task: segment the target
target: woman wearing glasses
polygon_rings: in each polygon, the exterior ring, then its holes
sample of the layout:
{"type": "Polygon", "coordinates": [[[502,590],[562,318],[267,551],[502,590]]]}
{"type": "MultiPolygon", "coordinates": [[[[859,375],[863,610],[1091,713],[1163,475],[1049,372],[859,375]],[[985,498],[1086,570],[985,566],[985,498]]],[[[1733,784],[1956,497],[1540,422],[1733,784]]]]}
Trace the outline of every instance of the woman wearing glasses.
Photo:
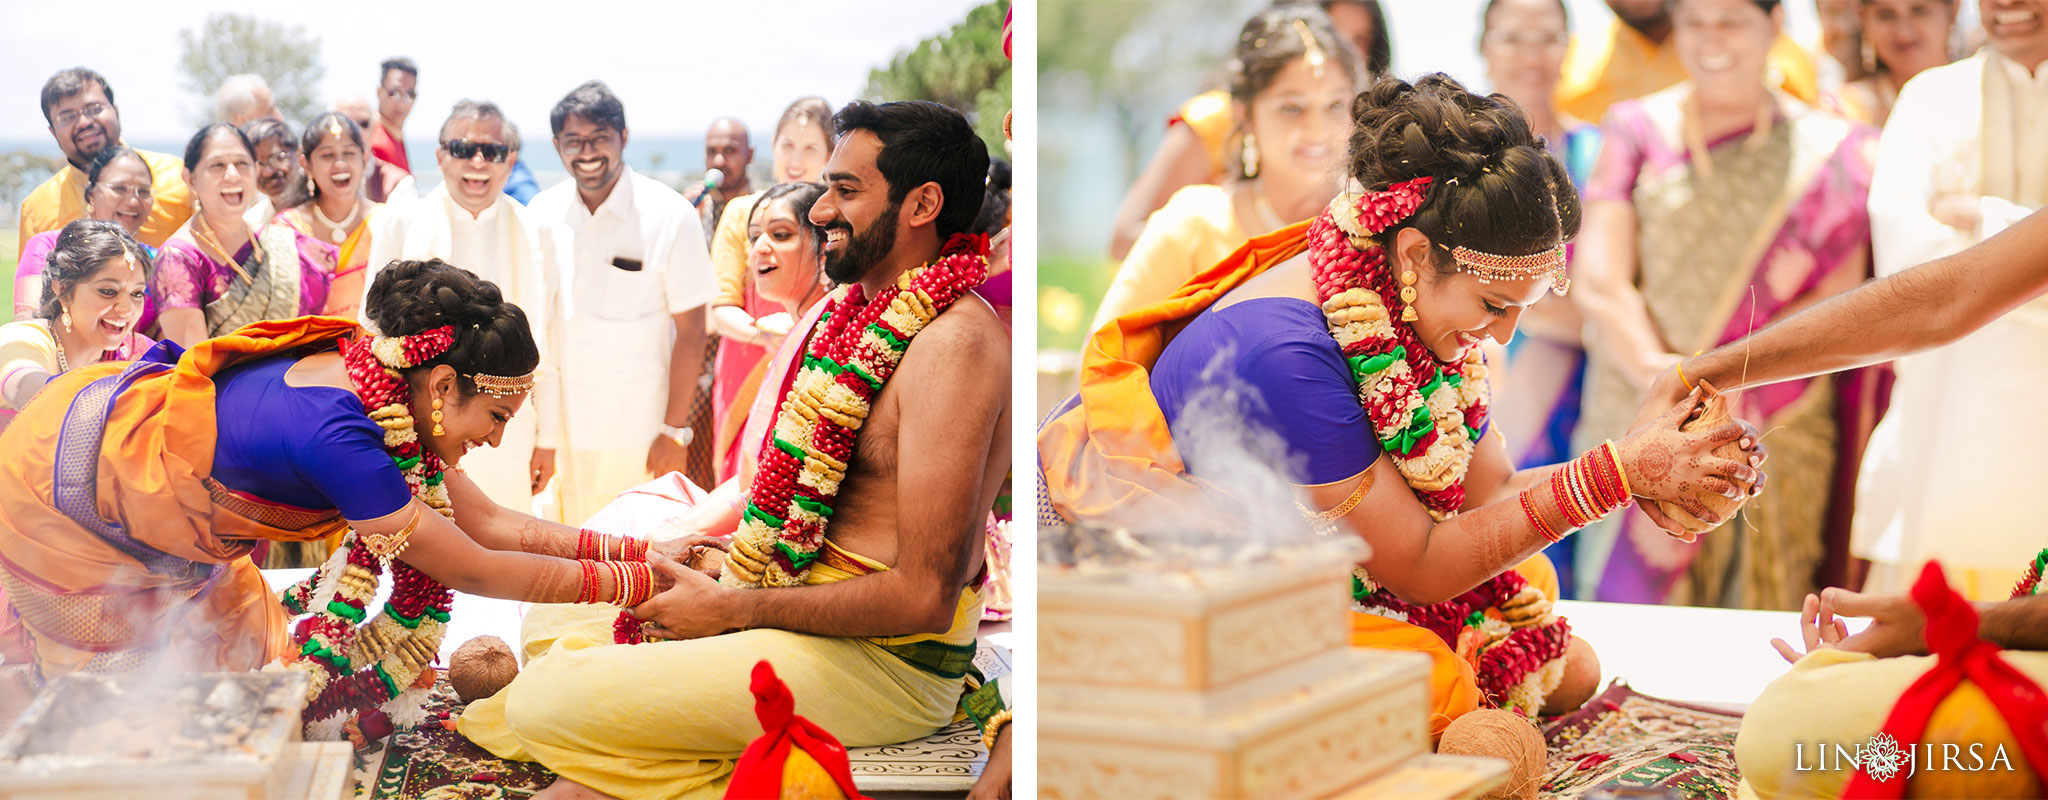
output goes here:
{"type": "MultiPolygon", "coordinates": [[[[151,215],[154,177],[147,160],[125,144],[102,149],[93,159],[87,171],[87,218],[117,223],[133,237],[151,215]]],[[[14,278],[13,313],[16,321],[43,318],[41,310],[46,267],[60,234],[60,229],[37,234],[25,241],[14,278]]],[[[157,309],[152,301],[143,307],[137,330],[152,331],[157,309]]],[[[145,245],[146,250],[154,257],[157,249],[145,245]]]]}
{"type": "Polygon", "coordinates": [[[284,225],[251,226],[243,217],[258,197],[255,147],[241,131],[223,122],[202,128],[186,145],[184,176],[198,211],[165,244],[150,292],[159,305],[162,337],[187,347],[253,322],[293,318],[323,310],[336,262],[336,248],[284,225]]]}
{"type": "Polygon", "coordinates": [[[365,196],[369,153],[361,127],[340,112],[329,112],[311,120],[298,145],[305,164],[305,180],[289,190],[281,203],[285,210],[278,214],[275,221],[338,248],[337,266],[322,314],[356,319],[366,280],[370,234],[369,217],[382,205],[365,196]]]}

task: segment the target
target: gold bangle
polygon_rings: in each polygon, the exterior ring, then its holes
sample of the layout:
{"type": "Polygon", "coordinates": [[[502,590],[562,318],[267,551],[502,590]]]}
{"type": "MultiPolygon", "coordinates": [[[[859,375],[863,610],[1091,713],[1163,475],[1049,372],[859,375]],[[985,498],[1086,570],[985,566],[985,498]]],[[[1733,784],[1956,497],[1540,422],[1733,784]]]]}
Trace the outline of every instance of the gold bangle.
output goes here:
{"type": "Polygon", "coordinates": [[[1369,492],[1375,483],[1375,478],[1371,466],[1376,466],[1379,459],[1375,459],[1374,464],[1368,467],[1358,487],[1339,505],[1327,511],[1316,512],[1297,502],[1297,508],[1303,515],[1316,522],[1334,522],[1351,512],[1369,492]]]}
{"type": "MultiPolygon", "coordinates": [[[[1697,389],[1692,382],[1687,379],[1683,371],[1684,360],[1683,357],[1677,365],[1677,372],[1683,384],[1685,384],[1689,392],[1697,389]]],[[[1703,354],[1703,349],[1696,350],[1692,357],[1698,357],[1703,354]]]]}
{"type": "Polygon", "coordinates": [[[995,745],[996,739],[1002,728],[1006,726],[1012,722],[1012,711],[1006,708],[990,717],[982,733],[982,740],[985,750],[992,751],[995,745]]]}

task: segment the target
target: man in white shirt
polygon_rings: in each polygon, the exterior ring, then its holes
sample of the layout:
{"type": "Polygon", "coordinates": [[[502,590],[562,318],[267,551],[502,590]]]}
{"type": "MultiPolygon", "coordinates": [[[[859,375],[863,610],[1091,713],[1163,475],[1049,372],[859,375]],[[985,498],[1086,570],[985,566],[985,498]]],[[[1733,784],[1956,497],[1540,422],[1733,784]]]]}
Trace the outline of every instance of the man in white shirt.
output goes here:
{"type": "Polygon", "coordinates": [[[696,436],[688,420],[704,365],[705,307],[716,289],[701,224],[693,208],[676,191],[625,166],[622,156],[629,135],[622,104],[603,82],[590,81],[565,96],[550,113],[555,147],[571,177],[533,197],[527,215],[547,229],[549,282],[557,288],[556,318],[561,328],[565,423],[561,490],[565,522],[578,525],[622,492],[654,475],[685,469],[688,443],[696,436]]]}
{"type": "MultiPolygon", "coordinates": [[[[1926,559],[1941,558],[1958,584],[1980,601],[2002,596],[2040,543],[2026,533],[2042,506],[2026,502],[2028,477],[2048,468],[2048,422],[2035,415],[2012,415],[2014,404],[2038,404],[2048,393],[2048,376],[2032,365],[2048,363],[2048,300],[2034,300],[1955,344],[1898,361],[1891,409],[1872,435],[1859,482],[1851,552],[1873,563],[1867,587],[1885,592],[1907,589],[1926,559]],[[1951,420],[1999,419],[1999,446],[1987,449],[1949,434],[1951,420]]],[[[2048,201],[2048,0],[1978,0],[1989,45],[1970,58],[1922,72],[1903,87],[1882,136],[1869,196],[1876,272],[1881,277],[1960,251],[1995,235],[2048,201]]]]}
{"type": "Polygon", "coordinates": [[[558,326],[552,324],[554,302],[545,271],[540,233],[528,222],[524,208],[501,192],[520,148],[517,129],[492,102],[459,101],[440,130],[437,158],[444,182],[416,201],[387,207],[372,219],[372,241],[365,292],[375,283],[377,270],[393,261],[440,258],[496,284],[505,298],[524,310],[543,355],[536,387],[525,408],[505,424],[496,441],[475,443],[494,447],[465,457],[462,467],[496,504],[523,512],[533,507],[532,498],[546,487],[556,470],[556,450],[561,437],[561,395],[558,326]]]}

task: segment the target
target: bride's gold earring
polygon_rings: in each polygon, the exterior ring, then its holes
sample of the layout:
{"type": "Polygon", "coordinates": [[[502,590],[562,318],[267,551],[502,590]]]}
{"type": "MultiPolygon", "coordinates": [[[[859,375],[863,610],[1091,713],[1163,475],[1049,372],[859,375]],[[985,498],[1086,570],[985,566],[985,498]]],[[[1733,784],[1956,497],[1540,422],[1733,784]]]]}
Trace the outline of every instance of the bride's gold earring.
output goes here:
{"type": "Polygon", "coordinates": [[[1414,322],[1418,320],[1418,316],[1414,308],[1414,304],[1417,298],[1417,291],[1414,285],[1418,278],[1414,270],[1404,270],[1400,276],[1402,284],[1399,295],[1404,306],[1400,319],[1405,322],[1414,322]]]}
{"type": "Polygon", "coordinates": [[[443,401],[436,397],[432,402],[432,411],[430,415],[430,419],[433,423],[432,435],[437,436],[445,436],[445,430],[441,424],[444,418],[443,409],[443,401]]]}
{"type": "Polygon", "coordinates": [[[1244,178],[1257,178],[1260,172],[1259,153],[1254,135],[1248,132],[1243,137],[1241,154],[1244,178]]]}

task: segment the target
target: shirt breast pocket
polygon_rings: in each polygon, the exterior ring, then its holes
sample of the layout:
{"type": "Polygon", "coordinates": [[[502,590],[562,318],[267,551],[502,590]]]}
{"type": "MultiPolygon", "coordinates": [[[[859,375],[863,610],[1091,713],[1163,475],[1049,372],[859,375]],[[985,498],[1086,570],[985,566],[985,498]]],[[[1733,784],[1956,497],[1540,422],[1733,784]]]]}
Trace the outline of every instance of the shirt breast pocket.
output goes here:
{"type": "Polygon", "coordinates": [[[578,282],[579,310],[597,318],[611,320],[634,320],[665,313],[663,289],[656,272],[645,268],[643,260],[635,256],[617,256],[584,271],[578,282]]]}

